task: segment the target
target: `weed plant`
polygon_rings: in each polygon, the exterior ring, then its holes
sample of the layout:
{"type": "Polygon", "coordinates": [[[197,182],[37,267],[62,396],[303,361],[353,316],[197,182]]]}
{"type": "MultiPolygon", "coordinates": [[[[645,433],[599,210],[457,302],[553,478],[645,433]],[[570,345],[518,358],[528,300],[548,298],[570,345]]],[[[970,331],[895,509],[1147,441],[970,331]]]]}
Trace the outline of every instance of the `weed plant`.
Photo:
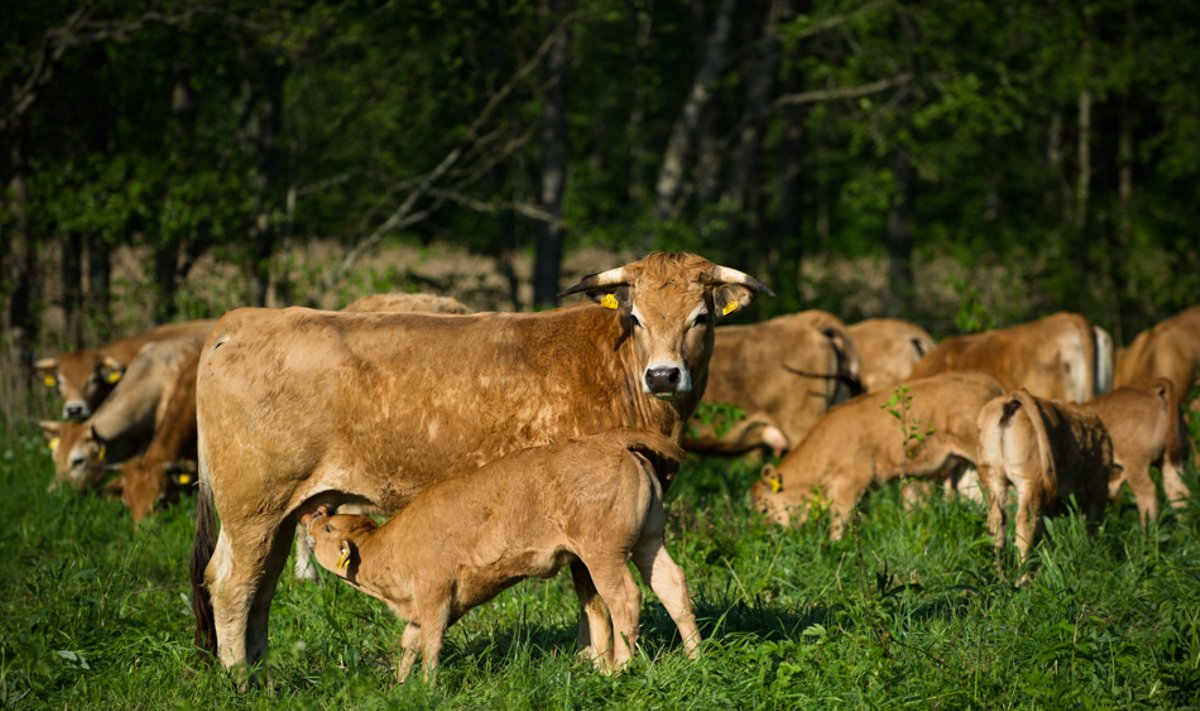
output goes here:
{"type": "MultiPolygon", "coordinates": [[[[759,467],[748,461],[695,460],[687,462],[669,497],[668,546],[687,574],[705,639],[697,662],[684,657],[673,624],[646,588],[640,653],[626,673],[611,677],[598,674],[573,651],[578,613],[568,574],[517,585],[450,628],[437,686],[391,684],[401,625],[381,603],[327,577],[321,585],[281,579],[271,618],[270,683],[241,695],[221,668],[199,663],[192,642],[187,563],[191,545],[193,503],[188,499],[134,528],[119,501],[45,490],[53,472],[45,447],[33,431],[7,422],[0,443],[0,706],[28,708],[374,708],[661,709],[922,708],[1185,708],[1200,700],[1200,513],[1193,505],[1184,517],[1169,509],[1144,532],[1130,496],[1114,505],[1093,537],[1077,517],[1051,520],[1029,563],[1033,579],[1019,589],[997,575],[980,507],[939,498],[906,513],[894,486],[869,495],[841,543],[826,541],[827,520],[787,531],[764,523],[749,507],[746,492],[759,467]]],[[[1187,481],[1199,492],[1194,468],[1187,481]]]]}

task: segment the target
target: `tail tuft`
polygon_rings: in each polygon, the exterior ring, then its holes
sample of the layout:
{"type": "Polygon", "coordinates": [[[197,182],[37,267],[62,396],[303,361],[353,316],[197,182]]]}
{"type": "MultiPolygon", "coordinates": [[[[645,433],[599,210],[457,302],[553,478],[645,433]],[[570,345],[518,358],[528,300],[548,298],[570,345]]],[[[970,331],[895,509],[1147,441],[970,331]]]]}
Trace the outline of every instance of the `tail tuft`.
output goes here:
{"type": "Polygon", "coordinates": [[[203,661],[211,661],[217,653],[217,638],[214,615],[210,594],[205,581],[205,572],[214,552],[216,535],[216,523],[212,505],[212,495],[207,486],[202,485],[198,493],[196,507],[196,529],[192,556],[190,564],[190,572],[192,584],[192,609],[196,621],[195,644],[203,661]]]}

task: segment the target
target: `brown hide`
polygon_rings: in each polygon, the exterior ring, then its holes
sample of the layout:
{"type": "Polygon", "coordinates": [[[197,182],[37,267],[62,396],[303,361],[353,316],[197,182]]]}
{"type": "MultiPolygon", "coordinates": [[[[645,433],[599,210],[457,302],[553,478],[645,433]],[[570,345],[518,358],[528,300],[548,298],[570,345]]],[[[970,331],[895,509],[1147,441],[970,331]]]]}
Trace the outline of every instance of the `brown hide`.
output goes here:
{"type": "Polygon", "coordinates": [[[606,619],[591,626],[604,641],[598,663],[603,669],[621,668],[627,662],[638,637],[639,595],[625,561],[632,559],[674,619],[689,655],[695,656],[699,638],[682,570],[672,561],[663,544],[664,518],[660,486],[647,460],[634,451],[653,451],[670,458],[683,456],[673,442],[656,433],[616,431],[518,451],[465,476],[444,480],[425,489],[404,509],[378,528],[367,516],[328,515],[324,507],[302,519],[320,564],[353,586],[381,600],[411,625],[405,633],[399,680],[407,676],[419,647],[423,649],[424,676],[431,678],[445,629],[466,613],[526,577],[549,577],[574,557],[582,561],[612,617],[612,634],[606,619]]]}
{"type": "Polygon", "coordinates": [[[1156,487],[1150,476],[1150,465],[1160,467],[1168,500],[1177,507],[1186,506],[1190,492],[1179,476],[1185,465],[1186,450],[1178,445],[1187,441],[1182,428],[1182,419],[1171,382],[1164,378],[1157,378],[1143,385],[1122,387],[1082,405],[1081,409],[1094,413],[1100,417],[1112,441],[1115,462],[1122,467],[1121,473],[1110,481],[1109,498],[1115,497],[1122,483],[1127,481],[1135,496],[1143,526],[1158,515],[1159,507],[1156,487]]]}
{"type": "Polygon", "coordinates": [[[867,392],[879,392],[909,378],[917,362],[935,348],[936,344],[930,334],[916,324],[898,319],[869,319],[847,327],[856,348],[860,364],[863,386],[867,392]]]}
{"type": "Polygon", "coordinates": [[[910,377],[917,378],[941,372],[976,370],[993,375],[1008,389],[1024,387],[1036,396],[1079,403],[1091,398],[1095,391],[1095,335],[1089,322],[1078,314],[1060,312],[1039,320],[1002,329],[946,339],[916,364],[910,377]]]}
{"type": "MultiPolygon", "coordinates": [[[[696,256],[654,253],[632,264],[587,277],[568,292],[586,291],[606,306],[580,305],[534,314],[487,313],[468,315],[321,312],[297,308],[283,310],[239,309],[220,319],[202,353],[196,386],[201,484],[211,488],[212,503],[222,522],[215,549],[205,535],[197,535],[193,571],[199,630],[209,630],[205,596],[210,593],[220,659],[228,666],[257,661],[266,650],[267,611],[298,509],[318,503],[363,502],[386,514],[397,511],[422,489],[443,478],[473,470],[511,451],[584,434],[626,427],[659,432],[677,442],[705,387],[715,318],[747,306],[765,287],[751,277],[696,256]]],[[[202,496],[197,515],[207,520],[208,501],[202,496]]]]}
{"type": "Polygon", "coordinates": [[[810,315],[806,312],[776,317],[756,324],[721,327],[717,333],[704,401],[736,405],[748,413],[760,413],[781,430],[791,445],[797,444],[832,405],[851,396],[847,382],[857,382],[858,367],[856,354],[852,350],[844,352],[838,350],[839,336],[830,336],[814,326],[810,315]]]}
{"type": "Polygon", "coordinates": [[[1016,536],[1020,559],[1025,560],[1040,528],[1043,509],[1049,515],[1065,512],[1068,498],[1073,496],[1091,523],[1098,520],[1108,497],[1109,481],[1115,474],[1112,442],[1099,416],[1064,403],[1036,397],[1022,389],[998,397],[987,404],[979,414],[980,447],[977,462],[981,486],[988,492],[988,527],[994,538],[997,551],[1004,547],[1006,536],[1006,487],[1011,482],[1018,491],[1016,536]]]}
{"type": "Polygon", "coordinates": [[[57,390],[64,402],[63,418],[83,420],[91,416],[114,389],[137,354],[148,343],[181,338],[193,339],[201,343],[215,322],[210,319],[164,324],[149,331],[115,340],[92,350],[84,350],[67,353],[51,358],[40,359],[35,365],[38,377],[57,390]]]}
{"type": "Polygon", "coordinates": [[[812,502],[827,501],[833,518],[829,535],[835,540],[841,538],[846,518],[868,488],[903,476],[928,477],[940,475],[952,457],[973,460],[978,447],[978,432],[975,419],[981,407],[1004,390],[994,378],[981,373],[947,373],[905,383],[909,400],[905,424],[890,411],[898,409],[898,405],[888,405],[892,392],[874,393],[854,398],[831,409],[802,441],[781,461],[776,472],[769,464],[750,492],[757,507],[778,523],[789,525],[794,514],[803,521],[812,502]],[[923,442],[913,441],[905,445],[905,425],[911,433],[928,434],[923,442]]]}
{"type": "Polygon", "coordinates": [[[451,297],[422,293],[383,293],[363,296],[345,307],[342,311],[349,312],[412,312],[458,314],[466,314],[472,311],[458,300],[451,297]]]}
{"type": "Polygon", "coordinates": [[[1129,347],[1120,353],[1115,367],[1114,386],[1132,385],[1146,382],[1159,377],[1170,380],[1174,389],[1175,397],[1180,401],[1186,398],[1196,381],[1197,373],[1200,368],[1200,304],[1183,311],[1138,334],[1129,347]]]}

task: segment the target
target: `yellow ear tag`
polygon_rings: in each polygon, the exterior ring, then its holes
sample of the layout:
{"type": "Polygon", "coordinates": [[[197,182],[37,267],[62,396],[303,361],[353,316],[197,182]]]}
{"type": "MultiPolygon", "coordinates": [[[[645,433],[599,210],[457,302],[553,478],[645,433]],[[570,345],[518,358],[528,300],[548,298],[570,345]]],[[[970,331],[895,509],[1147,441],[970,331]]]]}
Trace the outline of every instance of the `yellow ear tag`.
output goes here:
{"type": "Polygon", "coordinates": [[[57,381],[55,377],[51,375],[46,375],[43,380],[44,384],[48,387],[54,387],[57,385],[57,381]]]}
{"type": "Polygon", "coordinates": [[[730,301],[725,304],[722,308],[722,315],[727,315],[738,309],[739,305],[736,301],[730,301]]]}
{"type": "Polygon", "coordinates": [[[769,481],[769,485],[772,493],[779,493],[782,487],[780,479],[775,478],[771,478],[769,481]]]}
{"type": "Polygon", "coordinates": [[[614,294],[605,294],[600,300],[599,304],[606,308],[615,310],[619,308],[619,303],[614,294]]]}
{"type": "Polygon", "coordinates": [[[185,473],[178,475],[178,482],[182,485],[186,485],[190,483],[190,476],[185,473]]]}
{"type": "Polygon", "coordinates": [[[110,372],[107,376],[107,382],[111,384],[115,384],[121,379],[122,375],[120,371],[115,370],[110,372]]]}
{"type": "Polygon", "coordinates": [[[350,562],[350,552],[349,548],[343,548],[336,565],[337,570],[341,570],[348,567],[350,562]]]}
{"type": "Polygon", "coordinates": [[[105,460],[106,450],[106,446],[103,444],[101,444],[98,451],[98,461],[102,462],[105,460]]]}
{"type": "Polygon", "coordinates": [[[60,442],[60,437],[52,437],[48,442],[48,446],[51,452],[54,452],[57,448],[60,442]]]}

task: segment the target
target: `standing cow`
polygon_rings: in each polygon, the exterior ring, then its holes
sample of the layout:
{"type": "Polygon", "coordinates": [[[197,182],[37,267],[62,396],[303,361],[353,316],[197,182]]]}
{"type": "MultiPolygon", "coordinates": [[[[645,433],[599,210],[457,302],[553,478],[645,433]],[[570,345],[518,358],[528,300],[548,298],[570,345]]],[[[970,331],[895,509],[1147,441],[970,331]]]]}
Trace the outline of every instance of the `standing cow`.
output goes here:
{"type": "MultiPolygon", "coordinates": [[[[661,432],[677,443],[705,388],[715,319],[746,307],[768,288],[752,277],[691,254],[653,253],[636,262],[587,277],[564,293],[586,292],[600,302],[533,314],[486,313],[460,316],[241,309],[222,317],[202,351],[197,384],[201,492],[192,572],[198,643],[216,650],[226,667],[257,664],[266,654],[269,608],[277,578],[286,559],[291,534],[302,513],[323,504],[360,503],[388,515],[404,507],[415,494],[439,479],[474,469],[517,449],[616,428],[637,428],[661,432]],[[214,505],[222,524],[214,548],[212,510],[214,505]]],[[[581,566],[572,567],[578,585],[594,587],[581,566]]]]}

